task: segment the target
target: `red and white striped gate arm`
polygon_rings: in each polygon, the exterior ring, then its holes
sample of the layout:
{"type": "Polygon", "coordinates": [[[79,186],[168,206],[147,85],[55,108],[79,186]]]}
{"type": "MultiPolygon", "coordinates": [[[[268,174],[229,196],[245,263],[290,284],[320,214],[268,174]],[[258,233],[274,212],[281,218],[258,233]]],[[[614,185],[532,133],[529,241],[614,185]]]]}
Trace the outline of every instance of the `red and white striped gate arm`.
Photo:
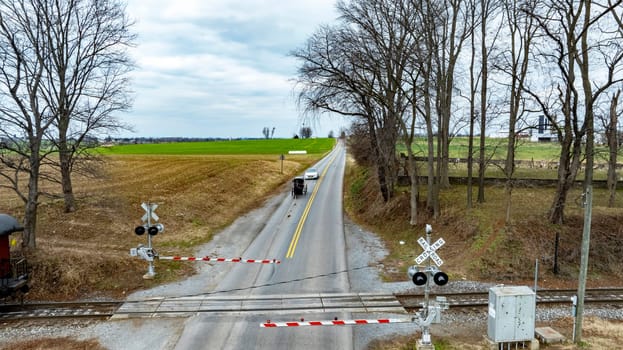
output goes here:
{"type": "Polygon", "coordinates": [[[207,257],[192,257],[170,256],[160,256],[159,259],[161,260],[184,261],[191,261],[226,262],[249,263],[274,264],[280,264],[280,260],[274,259],[254,259],[232,258],[219,258],[221,257],[216,258],[205,256],[207,257]]]}
{"type": "Polygon", "coordinates": [[[289,322],[272,322],[269,320],[265,323],[261,323],[260,327],[264,328],[287,327],[315,326],[336,326],[353,325],[376,324],[403,323],[409,323],[414,322],[410,319],[390,319],[366,319],[344,320],[311,321],[289,322]]]}

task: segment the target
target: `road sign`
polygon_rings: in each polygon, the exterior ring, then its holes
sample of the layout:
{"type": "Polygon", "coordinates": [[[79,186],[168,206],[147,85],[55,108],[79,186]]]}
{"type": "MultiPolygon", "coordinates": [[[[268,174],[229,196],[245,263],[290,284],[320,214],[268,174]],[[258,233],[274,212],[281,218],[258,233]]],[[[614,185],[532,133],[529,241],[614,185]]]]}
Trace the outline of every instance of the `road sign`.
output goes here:
{"type": "Polygon", "coordinates": [[[143,208],[146,213],[142,216],[141,221],[145,222],[153,220],[154,221],[158,221],[159,219],[158,215],[154,212],[158,206],[157,204],[153,203],[152,204],[142,203],[141,206],[143,208]]]}
{"type": "Polygon", "coordinates": [[[427,241],[422,237],[418,238],[418,242],[424,250],[415,260],[417,264],[421,264],[429,258],[439,267],[443,264],[443,260],[437,255],[436,250],[445,244],[445,241],[440,237],[436,242],[431,245],[429,245],[427,241]]]}

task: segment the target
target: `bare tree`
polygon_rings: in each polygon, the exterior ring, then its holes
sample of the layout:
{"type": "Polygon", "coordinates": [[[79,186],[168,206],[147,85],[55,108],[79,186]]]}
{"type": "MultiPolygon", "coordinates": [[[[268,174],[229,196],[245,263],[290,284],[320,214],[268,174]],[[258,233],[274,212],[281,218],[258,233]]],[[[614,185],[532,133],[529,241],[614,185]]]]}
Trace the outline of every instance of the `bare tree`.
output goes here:
{"type": "MultiPolygon", "coordinates": [[[[427,110],[424,106],[430,99],[426,83],[422,89],[422,79],[430,70],[430,66],[426,64],[431,60],[430,52],[426,49],[426,45],[422,44],[424,37],[426,21],[422,15],[422,11],[418,11],[419,2],[415,1],[408,1],[396,4],[400,7],[398,22],[401,30],[397,31],[394,41],[401,42],[400,48],[401,52],[397,52],[396,56],[401,58],[396,67],[404,72],[400,75],[402,82],[397,81],[396,85],[400,87],[404,102],[400,102],[405,106],[402,118],[398,118],[401,137],[407,151],[407,166],[410,183],[410,225],[417,225],[419,194],[419,172],[418,165],[415,159],[414,144],[417,128],[419,130],[418,115],[422,116],[424,120],[430,119],[430,114],[427,115],[427,110]]],[[[432,188],[431,181],[428,188],[432,188]]],[[[428,169],[432,169],[432,164],[428,169]]]]}
{"type": "Polygon", "coordinates": [[[436,217],[440,215],[439,200],[440,188],[449,186],[448,171],[450,135],[453,101],[455,90],[455,77],[459,56],[465,42],[472,33],[470,14],[473,9],[469,2],[462,0],[429,0],[418,1],[414,7],[417,11],[416,15],[420,17],[422,34],[423,50],[427,55],[422,61],[423,115],[426,125],[428,140],[428,185],[427,208],[436,217]]]}
{"type": "Polygon", "coordinates": [[[40,192],[39,187],[42,161],[50,155],[50,149],[43,144],[45,133],[51,128],[54,121],[53,111],[42,97],[45,81],[46,69],[38,57],[49,57],[53,54],[40,38],[44,36],[43,27],[40,23],[45,14],[36,4],[22,1],[2,0],[0,4],[0,55],[2,62],[0,69],[0,131],[2,138],[0,157],[3,165],[0,169],[1,176],[10,184],[2,186],[12,188],[24,202],[25,206],[23,222],[24,228],[22,245],[27,248],[36,248],[36,226],[40,192]],[[25,187],[20,184],[21,174],[26,174],[28,183],[25,187]]]}
{"type": "Polygon", "coordinates": [[[312,133],[312,128],[308,126],[305,126],[301,128],[300,131],[301,138],[302,138],[306,139],[311,137],[312,133]]]}
{"type": "Polygon", "coordinates": [[[343,25],[333,27],[325,26],[316,31],[310,38],[304,48],[298,49],[291,54],[301,62],[298,72],[298,83],[300,90],[298,97],[298,104],[308,113],[327,111],[354,118],[353,127],[354,137],[366,135],[369,142],[369,152],[365,154],[372,158],[370,162],[377,168],[380,191],[386,196],[389,190],[387,186],[385,168],[378,159],[382,159],[378,139],[376,135],[377,129],[375,121],[377,108],[370,97],[373,81],[369,81],[370,77],[365,75],[365,71],[362,67],[361,58],[355,51],[351,51],[352,43],[357,36],[353,29],[343,25]]]}
{"type": "Polygon", "coordinates": [[[55,118],[56,133],[49,133],[48,137],[58,150],[62,189],[66,212],[75,211],[75,202],[71,177],[73,171],[77,168],[76,163],[82,159],[88,159],[86,150],[94,145],[90,141],[103,132],[114,132],[128,127],[119,122],[114,116],[116,112],[127,110],[130,105],[127,73],[134,67],[126,51],[135,37],[130,31],[131,22],[126,18],[124,5],[117,0],[29,0],[42,14],[40,21],[42,36],[36,40],[42,41],[52,55],[38,57],[45,69],[45,83],[41,92],[55,118]]]}
{"type": "Polygon", "coordinates": [[[128,31],[129,24],[124,15],[124,9],[118,1],[72,0],[22,0],[10,1],[0,0],[0,26],[2,61],[2,86],[0,98],[2,132],[6,141],[1,146],[10,152],[3,152],[3,176],[25,202],[23,245],[36,248],[36,213],[40,194],[39,183],[41,179],[60,182],[62,186],[66,211],[74,211],[75,203],[71,181],[71,174],[85,149],[92,146],[92,141],[98,131],[113,131],[123,126],[111,114],[128,107],[126,73],[131,66],[124,50],[133,37],[128,31]],[[26,173],[28,177],[27,196],[19,183],[19,173],[26,173]],[[51,164],[59,167],[61,176],[41,171],[51,164]],[[58,151],[59,161],[55,163],[49,155],[58,151]]]}
{"type": "Polygon", "coordinates": [[[506,224],[509,225],[511,221],[512,195],[515,166],[515,156],[518,134],[522,131],[518,129],[524,109],[524,85],[529,73],[530,58],[533,42],[537,29],[534,18],[527,13],[533,13],[536,6],[536,0],[526,1],[508,1],[503,4],[510,41],[508,49],[499,57],[500,61],[497,67],[501,72],[508,75],[509,81],[507,86],[510,97],[507,145],[507,151],[504,172],[506,179],[505,189],[506,197],[506,224]]]}
{"type": "Polygon", "coordinates": [[[264,127],[262,131],[263,134],[265,139],[269,139],[270,135],[270,129],[268,127],[264,127]]]}
{"type": "Polygon", "coordinates": [[[549,221],[558,225],[564,221],[564,212],[567,195],[575,180],[584,156],[586,156],[585,184],[591,184],[592,178],[594,131],[594,103],[614,84],[621,81],[621,61],[622,57],[621,42],[623,38],[618,30],[612,28],[613,18],[605,16],[611,14],[616,17],[614,9],[621,4],[621,0],[598,4],[593,1],[580,3],[552,1],[540,2],[532,14],[538,22],[540,30],[546,39],[537,55],[545,68],[550,63],[554,69],[541,72],[550,75],[551,85],[543,87],[542,79],[530,86],[526,86],[528,92],[538,104],[556,131],[561,144],[556,195],[550,209],[549,221]],[[597,74],[590,69],[590,61],[599,62],[603,73],[597,74]],[[596,9],[592,9],[591,4],[596,4],[596,9]]]}
{"type": "Polygon", "coordinates": [[[448,172],[450,133],[450,124],[452,113],[452,106],[455,88],[455,77],[459,56],[462,52],[464,43],[473,34],[473,27],[471,26],[472,8],[466,0],[442,0],[440,1],[428,1],[436,3],[435,7],[431,6],[428,8],[435,9],[428,14],[437,18],[439,26],[434,34],[438,37],[434,40],[439,44],[434,55],[436,83],[437,90],[436,97],[436,106],[438,118],[437,127],[437,181],[438,185],[435,191],[439,193],[439,186],[449,186],[448,172]]]}
{"type": "Polygon", "coordinates": [[[299,83],[302,88],[298,98],[307,111],[328,111],[364,119],[368,133],[375,159],[380,190],[385,201],[389,200],[393,195],[398,166],[395,153],[399,130],[399,120],[407,106],[401,85],[404,64],[409,57],[405,55],[404,44],[399,38],[405,30],[395,15],[402,11],[401,4],[387,0],[349,1],[339,1],[337,7],[341,22],[338,26],[331,28],[325,27],[311,38],[306,49],[295,52],[294,56],[302,61],[303,65],[299,70],[299,83]]]}
{"type": "Polygon", "coordinates": [[[484,202],[484,177],[487,164],[485,142],[490,91],[488,86],[490,58],[491,52],[496,46],[497,40],[504,21],[497,21],[492,27],[487,19],[495,17],[499,13],[500,1],[496,0],[483,0],[479,1],[469,1],[472,15],[470,19],[470,25],[474,30],[471,41],[469,76],[470,88],[468,99],[469,103],[469,135],[467,161],[467,207],[471,208],[473,204],[473,176],[474,154],[475,122],[480,121],[479,152],[478,162],[479,166],[478,179],[478,199],[480,203],[484,202]],[[476,39],[478,34],[480,42],[480,55],[477,57],[476,39]],[[476,110],[478,102],[477,97],[480,88],[480,109],[476,110]],[[477,58],[480,59],[480,68],[477,70],[477,58]],[[489,32],[493,32],[493,38],[489,37],[489,32]],[[479,31],[475,30],[479,27],[479,31]]]}
{"type": "Polygon", "coordinates": [[[483,17],[481,21],[480,29],[481,39],[481,70],[482,80],[480,94],[480,110],[479,114],[480,118],[479,149],[478,166],[478,194],[477,199],[478,203],[485,203],[485,185],[484,181],[485,177],[485,171],[487,166],[486,157],[486,135],[487,117],[488,83],[489,75],[488,71],[489,67],[489,61],[488,63],[489,53],[486,42],[487,30],[487,13],[489,6],[489,1],[481,0],[481,12],[483,17]]]}

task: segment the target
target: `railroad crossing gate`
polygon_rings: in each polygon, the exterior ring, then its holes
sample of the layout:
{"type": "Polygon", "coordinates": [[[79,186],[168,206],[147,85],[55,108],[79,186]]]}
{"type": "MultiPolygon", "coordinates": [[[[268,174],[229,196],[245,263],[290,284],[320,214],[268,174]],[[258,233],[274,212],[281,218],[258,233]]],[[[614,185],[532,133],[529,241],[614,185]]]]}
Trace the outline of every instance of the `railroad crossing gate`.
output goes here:
{"type": "Polygon", "coordinates": [[[146,212],[141,218],[143,225],[137,226],[134,231],[136,235],[141,236],[147,232],[148,236],[147,246],[140,244],[135,248],[130,248],[130,255],[146,260],[149,264],[147,273],[142,277],[145,279],[153,279],[155,274],[154,260],[168,260],[172,261],[215,262],[253,263],[266,264],[280,264],[280,261],[276,259],[244,259],[240,257],[236,258],[212,257],[197,257],[167,256],[160,256],[156,251],[152,245],[152,236],[164,231],[164,225],[160,223],[156,223],[159,219],[155,211],[159,206],[154,203],[142,203],[141,208],[146,212]]]}

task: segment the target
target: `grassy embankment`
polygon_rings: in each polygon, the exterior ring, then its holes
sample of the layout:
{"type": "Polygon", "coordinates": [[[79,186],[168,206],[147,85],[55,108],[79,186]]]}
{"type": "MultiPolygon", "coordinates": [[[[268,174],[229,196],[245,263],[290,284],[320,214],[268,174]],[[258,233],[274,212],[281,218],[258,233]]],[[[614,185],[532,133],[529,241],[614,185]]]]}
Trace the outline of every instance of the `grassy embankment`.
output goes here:
{"type": "MultiPolygon", "coordinates": [[[[574,286],[577,280],[583,220],[583,210],[580,206],[582,189],[578,186],[572,189],[567,199],[565,225],[548,224],[547,215],[556,190],[551,187],[523,187],[514,189],[512,199],[512,221],[508,226],[505,222],[506,200],[503,183],[485,187],[485,203],[477,203],[477,186],[473,188],[474,207],[467,210],[467,187],[456,184],[441,191],[441,216],[435,220],[426,210],[420,210],[417,227],[410,227],[408,188],[397,188],[394,199],[384,204],[379,195],[373,173],[351,164],[347,172],[346,193],[346,207],[356,221],[381,234],[390,252],[384,263],[386,267],[385,276],[388,280],[405,280],[405,269],[422,250],[415,240],[424,234],[424,224],[431,223],[435,231],[433,238],[442,236],[446,242],[439,252],[445,262],[444,267],[452,279],[476,279],[502,283],[509,283],[533,280],[536,259],[540,262],[540,282],[554,286],[574,286]],[[558,256],[554,254],[556,232],[560,237],[558,256]],[[558,275],[552,272],[555,258],[559,271],[558,275]],[[406,241],[407,245],[398,245],[399,241],[406,241]]],[[[607,194],[604,188],[595,188],[593,201],[592,246],[589,274],[593,285],[608,285],[621,280],[623,264],[620,259],[623,254],[623,198],[620,189],[614,208],[607,208],[607,194]]],[[[524,161],[515,174],[519,178],[556,178],[556,169],[541,168],[538,164],[556,159],[559,146],[553,143],[524,143],[518,150],[518,159],[524,161]]],[[[466,176],[465,164],[451,165],[451,175],[466,176]]],[[[502,170],[495,166],[488,166],[486,177],[500,177],[502,170]]],[[[451,156],[460,156],[455,153],[467,142],[463,139],[454,139],[459,144],[451,146],[451,156]]],[[[420,187],[420,209],[425,207],[426,187],[420,187]]],[[[605,179],[605,168],[595,171],[595,179],[605,179]]]]}

